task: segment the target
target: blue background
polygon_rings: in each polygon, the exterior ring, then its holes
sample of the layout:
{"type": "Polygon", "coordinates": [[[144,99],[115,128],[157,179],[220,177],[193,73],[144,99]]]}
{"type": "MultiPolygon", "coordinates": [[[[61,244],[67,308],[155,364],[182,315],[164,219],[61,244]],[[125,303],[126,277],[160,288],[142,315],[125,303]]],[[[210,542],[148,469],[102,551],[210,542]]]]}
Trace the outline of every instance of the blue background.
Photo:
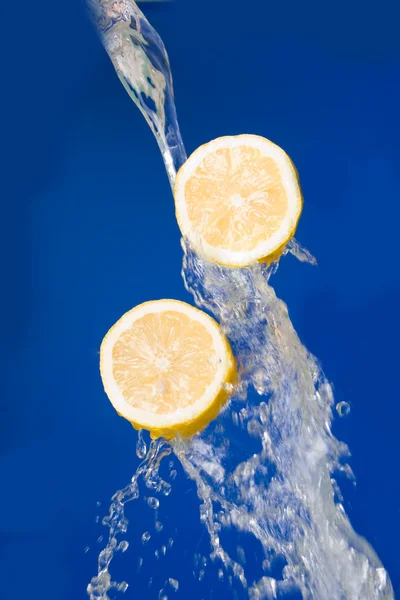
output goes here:
{"type": "MultiPolygon", "coordinates": [[[[0,435],[0,541],[1,599],[82,600],[102,545],[95,540],[108,531],[94,520],[106,513],[109,497],[130,480],[138,462],[135,453],[136,435],[128,423],[118,417],[104,395],[98,371],[98,351],[104,333],[122,313],[144,300],[171,297],[192,302],[180,279],[181,252],[170,190],[158,148],[146,124],[122,87],[80,3],[24,2],[3,12],[3,136],[2,235],[2,379],[0,435]]],[[[285,148],[299,168],[306,204],[296,237],[319,259],[317,269],[285,257],[272,283],[289,306],[291,318],[304,343],[319,359],[335,387],[336,400],[351,402],[351,415],[335,421],[335,434],[350,445],[357,486],[345,485],[346,507],[355,529],[372,543],[400,593],[399,542],[400,524],[398,364],[400,335],[398,244],[400,183],[399,166],[400,46],[396,2],[271,2],[252,0],[241,5],[235,0],[179,0],[175,3],[144,5],[145,12],[164,40],[171,60],[179,121],[188,153],[204,142],[221,135],[250,132],[266,136],[285,148]]],[[[202,584],[192,577],[192,552],[207,552],[207,539],[199,522],[195,487],[179,473],[172,494],[162,503],[163,537],[175,537],[175,546],[162,561],[145,560],[143,575],[135,576],[138,553],[150,553],[151,544],[142,551],[139,539],[151,511],[140,501],[127,507],[131,548],[113,562],[112,575],[132,583],[125,597],[156,598],[165,576],[179,578],[181,598],[233,597],[210,570],[202,584]],[[147,589],[151,573],[157,581],[147,589]]]]}

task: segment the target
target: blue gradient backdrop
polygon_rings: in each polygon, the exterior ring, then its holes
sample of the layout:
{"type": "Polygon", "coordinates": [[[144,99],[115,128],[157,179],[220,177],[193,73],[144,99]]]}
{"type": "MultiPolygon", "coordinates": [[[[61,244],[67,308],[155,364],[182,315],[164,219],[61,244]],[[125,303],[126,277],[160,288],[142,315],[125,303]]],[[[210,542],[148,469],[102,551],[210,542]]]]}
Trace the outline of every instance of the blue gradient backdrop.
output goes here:
{"type": "MultiPolygon", "coordinates": [[[[98,370],[98,352],[103,334],[123,312],[143,301],[167,296],[191,302],[180,277],[181,253],[171,194],[157,146],[146,124],[123,89],[79,2],[23,1],[3,13],[3,121],[2,234],[0,238],[2,262],[2,365],[0,482],[0,598],[7,600],[83,600],[101,545],[95,540],[107,530],[94,520],[106,512],[109,497],[128,482],[137,464],[134,430],[116,414],[103,393],[98,370]]],[[[335,434],[350,444],[357,486],[345,485],[347,509],[355,529],[371,542],[390,573],[395,589],[400,592],[399,544],[400,526],[398,363],[400,326],[400,286],[398,241],[400,185],[399,164],[400,48],[396,2],[273,2],[254,0],[241,5],[235,0],[178,0],[174,3],[143,4],[143,9],[164,40],[171,60],[179,120],[188,152],[219,135],[253,132],[270,138],[285,148],[299,168],[306,203],[297,236],[319,260],[317,269],[285,257],[272,283],[286,303],[301,339],[319,359],[335,387],[337,401],[351,402],[351,415],[335,422],[335,434]]],[[[211,570],[201,584],[192,577],[192,552],[207,553],[207,539],[200,524],[195,486],[179,472],[175,487],[161,509],[165,537],[175,537],[174,549],[160,562],[146,560],[152,545],[142,551],[138,540],[151,516],[141,500],[128,507],[130,551],[116,559],[112,574],[131,583],[125,598],[156,598],[164,578],[177,577],[181,583],[179,598],[233,598],[211,570]],[[143,575],[135,577],[138,552],[145,556],[143,575]]]]}

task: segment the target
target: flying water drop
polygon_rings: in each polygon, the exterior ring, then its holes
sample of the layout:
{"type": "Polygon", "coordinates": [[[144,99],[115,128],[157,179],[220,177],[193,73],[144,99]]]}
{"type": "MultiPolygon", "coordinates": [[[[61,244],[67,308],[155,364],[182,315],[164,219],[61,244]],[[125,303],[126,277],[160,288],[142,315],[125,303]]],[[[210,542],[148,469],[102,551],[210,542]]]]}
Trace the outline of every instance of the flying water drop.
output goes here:
{"type": "Polygon", "coordinates": [[[350,405],[346,402],[341,402],[336,405],[336,409],[340,417],[347,416],[350,412],[350,405]]]}

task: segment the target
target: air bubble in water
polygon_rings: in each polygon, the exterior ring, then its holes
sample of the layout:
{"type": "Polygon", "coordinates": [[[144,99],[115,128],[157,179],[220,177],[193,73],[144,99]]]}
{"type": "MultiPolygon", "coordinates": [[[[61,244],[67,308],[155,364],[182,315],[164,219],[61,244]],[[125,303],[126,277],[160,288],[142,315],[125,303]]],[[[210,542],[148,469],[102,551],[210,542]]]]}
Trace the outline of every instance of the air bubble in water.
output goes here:
{"type": "Polygon", "coordinates": [[[247,430],[249,434],[250,435],[254,437],[259,437],[263,434],[263,429],[261,423],[255,419],[251,419],[247,424],[247,430]]]}
{"type": "Polygon", "coordinates": [[[204,579],[205,571],[206,570],[202,569],[199,571],[199,575],[198,577],[199,581],[202,581],[204,579]]]}
{"type": "Polygon", "coordinates": [[[177,471],[175,470],[171,470],[170,474],[169,475],[170,479],[175,480],[175,479],[177,475],[177,471]]]}
{"type": "Polygon", "coordinates": [[[168,548],[172,548],[172,547],[174,543],[174,542],[173,538],[169,538],[168,541],[168,548]]]}
{"type": "Polygon", "coordinates": [[[84,550],[84,552],[85,554],[89,552],[90,548],[89,546],[86,546],[84,550]]]}
{"type": "Polygon", "coordinates": [[[244,379],[240,384],[236,385],[235,392],[235,397],[236,399],[246,401],[247,397],[247,392],[248,384],[244,379]]]}
{"type": "Polygon", "coordinates": [[[164,557],[166,555],[166,551],[167,549],[165,545],[164,544],[161,548],[161,553],[164,557]]]}

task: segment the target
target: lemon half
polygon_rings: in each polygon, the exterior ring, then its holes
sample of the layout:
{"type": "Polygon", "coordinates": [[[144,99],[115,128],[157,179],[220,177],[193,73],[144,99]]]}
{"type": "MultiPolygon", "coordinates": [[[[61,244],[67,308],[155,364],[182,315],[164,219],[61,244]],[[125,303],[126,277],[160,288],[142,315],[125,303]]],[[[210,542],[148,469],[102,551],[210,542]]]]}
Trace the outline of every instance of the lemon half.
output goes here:
{"type": "Polygon", "coordinates": [[[105,392],[118,413],[132,423],[135,428],[149,430],[153,438],[162,436],[167,439],[179,434],[186,436],[191,435],[203,428],[215,417],[231,393],[236,377],[236,364],[229,344],[216,322],[205,313],[183,302],[172,300],[161,300],[143,303],[122,316],[104,337],[100,352],[100,370],[105,392]]]}
{"type": "Polygon", "coordinates": [[[294,234],[302,209],[302,197],[296,169],[287,154],[281,148],[265,138],[255,135],[239,135],[218,138],[198,148],[181,167],[177,175],[174,190],[174,195],[177,219],[182,235],[187,238],[196,252],[210,261],[230,267],[243,267],[257,261],[269,261],[280,253],[294,234]]]}

